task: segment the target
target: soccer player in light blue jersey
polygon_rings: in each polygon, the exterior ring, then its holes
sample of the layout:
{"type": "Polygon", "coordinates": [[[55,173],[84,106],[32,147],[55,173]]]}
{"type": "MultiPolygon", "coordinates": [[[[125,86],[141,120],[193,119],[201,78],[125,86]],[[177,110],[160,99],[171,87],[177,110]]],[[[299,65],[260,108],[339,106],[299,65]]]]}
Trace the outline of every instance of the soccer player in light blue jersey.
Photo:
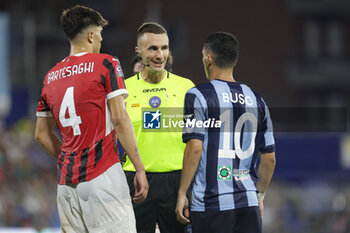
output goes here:
{"type": "Polygon", "coordinates": [[[209,35],[202,50],[204,67],[207,78],[210,82],[194,87],[187,92],[185,99],[184,113],[186,122],[183,133],[183,140],[186,144],[181,180],[176,209],[177,219],[184,224],[192,223],[193,233],[262,233],[263,199],[272,177],[275,165],[275,148],[272,125],[268,109],[263,99],[246,85],[236,82],[233,76],[233,70],[238,59],[239,47],[237,39],[231,34],[223,32],[217,32],[209,35]],[[186,193],[193,179],[193,185],[191,203],[187,200],[186,193]],[[260,154],[260,165],[256,164],[260,154]]]}

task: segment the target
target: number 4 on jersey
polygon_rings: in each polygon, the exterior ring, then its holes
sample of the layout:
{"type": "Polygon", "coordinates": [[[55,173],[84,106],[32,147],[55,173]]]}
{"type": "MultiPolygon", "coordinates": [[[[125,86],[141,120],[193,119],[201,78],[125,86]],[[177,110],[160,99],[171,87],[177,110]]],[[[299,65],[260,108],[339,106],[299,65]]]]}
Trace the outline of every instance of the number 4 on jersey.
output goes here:
{"type": "Polygon", "coordinates": [[[61,124],[63,127],[67,127],[71,126],[73,128],[73,132],[74,136],[80,135],[81,133],[80,126],[78,126],[82,123],[81,118],[81,117],[76,115],[76,112],[74,100],[74,87],[68,87],[66,91],[61,104],[60,109],[59,116],[59,120],[61,124]],[[66,110],[68,109],[69,118],[66,118],[66,110]]]}

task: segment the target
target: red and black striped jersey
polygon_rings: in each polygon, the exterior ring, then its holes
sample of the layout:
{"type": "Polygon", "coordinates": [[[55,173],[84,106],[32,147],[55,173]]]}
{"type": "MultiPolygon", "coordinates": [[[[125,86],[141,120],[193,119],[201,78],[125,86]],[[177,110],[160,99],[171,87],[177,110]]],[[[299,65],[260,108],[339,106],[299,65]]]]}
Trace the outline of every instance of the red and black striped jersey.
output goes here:
{"type": "Polygon", "coordinates": [[[107,106],[107,100],[116,96],[123,95],[125,99],[128,94],[125,88],[123,72],[118,59],[106,54],[80,53],[66,58],[54,66],[47,74],[44,81],[41,96],[37,109],[37,117],[53,117],[62,136],[63,143],[57,164],[59,184],[73,184],[86,181],[91,180],[100,175],[112,165],[119,161],[114,131],[107,106]]]}

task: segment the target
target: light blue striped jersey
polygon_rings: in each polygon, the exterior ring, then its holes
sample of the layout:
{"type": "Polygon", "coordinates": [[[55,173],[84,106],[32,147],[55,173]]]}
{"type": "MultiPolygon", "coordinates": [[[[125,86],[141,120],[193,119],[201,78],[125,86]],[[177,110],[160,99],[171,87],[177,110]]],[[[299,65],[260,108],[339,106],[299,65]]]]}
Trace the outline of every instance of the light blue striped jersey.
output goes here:
{"type": "Polygon", "coordinates": [[[195,177],[192,193],[191,211],[219,211],[258,205],[256,191],[257,173],[256,162],[258,158],[259,152],[264,153],[273,152],[275,148],[271,118],[267,106],[262,98],[247,86],[236,82],[228,82],[221,80],[213,80],[213,81],[194,87],[187,92],[185,97],[184,116],[185,125],[183,133],[183,141],[187,142],[192,139],[199,139],[203,141],[203,151],[195,177]]]}

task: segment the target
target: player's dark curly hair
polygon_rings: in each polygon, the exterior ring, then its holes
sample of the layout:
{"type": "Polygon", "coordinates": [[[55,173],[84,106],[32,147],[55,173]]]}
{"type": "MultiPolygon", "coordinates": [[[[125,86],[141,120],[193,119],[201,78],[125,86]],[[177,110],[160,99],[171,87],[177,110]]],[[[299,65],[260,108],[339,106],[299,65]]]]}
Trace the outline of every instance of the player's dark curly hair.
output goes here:
{"type": "Polygon", "coordinates": [[[205,50],[206,50],[212,53],[213,58],[217,66],[221,68],[228,68],[233,66],[236,65],[238,59],[239,53],[239,43],[236,37],[233,35],[229,33],[225,32],[215,32],[211,34],[207,37],[207,38],[204,45],[205,50]]]}
{"type": "Polygon", "coordinates": [[[100,13],[88,7],[86,7],[81,5],[77,5],[73,7],[68,9],[63,10],[60,20],[61,27],[62,27],[65,33],[70,40],[74,39],[77,34],[87,27],[93,25],[105,27],[107,24],[108,26],[108,21],[103,18],[100,13]]]}

